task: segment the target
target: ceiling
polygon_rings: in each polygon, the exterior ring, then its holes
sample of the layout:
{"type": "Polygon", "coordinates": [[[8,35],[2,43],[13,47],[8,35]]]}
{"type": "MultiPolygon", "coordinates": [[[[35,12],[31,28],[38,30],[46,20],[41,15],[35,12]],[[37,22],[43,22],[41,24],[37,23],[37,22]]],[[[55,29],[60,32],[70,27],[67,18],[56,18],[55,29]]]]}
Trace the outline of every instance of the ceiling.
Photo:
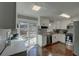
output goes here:
{"type": "Polygon", "coordinates": [[[20,14],[28,16],[36,17],[40,16],[50,18],[50,20],[60,20],[67,19],[59,16],[61,13],[65,13],[71,16],[71,18],[73,18],[79,16],[79,2],[17,2],[17,13],[20,14]],[[40,11],[36,12],[32,10],[32,8],[34,4],[38,5],[42,7],[40,11]]]}

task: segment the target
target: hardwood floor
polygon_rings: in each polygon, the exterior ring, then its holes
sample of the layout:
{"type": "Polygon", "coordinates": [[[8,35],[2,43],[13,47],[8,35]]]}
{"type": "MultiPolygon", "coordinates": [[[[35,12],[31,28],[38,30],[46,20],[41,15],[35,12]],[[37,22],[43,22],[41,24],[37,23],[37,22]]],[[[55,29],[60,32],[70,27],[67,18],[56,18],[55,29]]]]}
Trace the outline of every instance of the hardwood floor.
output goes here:
{"type": "Polygon", "coordinates": [[[34,46],[26,55],[26,51],[24,52],[22,52],[17,54],[11,55],[14,56],[75,56],[73,53],[73,48],[71,46],[67,46],[64,44],[60,42],[58,42],[54,44],[50,44],[46,46],[41,48],[42,47],[36,46],[34,46]]]}
{"type": "Polygon", "coordinates": [[[55,45],[51,44],[42,48],[42,55],[45,56],[51,56],[49,55],[54,56],[73,56],[74,54],[73,53],[73,49],[68,49],[65,44],[58,42],[60,43],[53,44],[55,45]]]}

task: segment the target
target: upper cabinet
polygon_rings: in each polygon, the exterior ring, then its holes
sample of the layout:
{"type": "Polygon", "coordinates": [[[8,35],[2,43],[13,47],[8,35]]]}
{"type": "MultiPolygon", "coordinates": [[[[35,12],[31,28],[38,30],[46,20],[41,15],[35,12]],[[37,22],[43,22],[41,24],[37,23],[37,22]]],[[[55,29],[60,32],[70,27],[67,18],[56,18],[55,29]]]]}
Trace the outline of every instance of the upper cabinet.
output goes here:
{"type": "Polygon", "coordinates": [[[16,28],[16,2],[0,2],[0,29],[3,29],[1,28],[6,29],[11,28],[12,29],[16,28]]]}
{"type": "Polygon", "coordinates": [[[49,19],[45,18],[40,18],[40,25],[43,26],[48,26],[49,24],[49,19]]]}
{"type": "Polygon", "coordinates": [[[60,21],[57,21],[53,22],[53,24],[52,28],[55,29],[67,29],[67,25],[72,21],[69,20],[64,20],[60,21]]]}

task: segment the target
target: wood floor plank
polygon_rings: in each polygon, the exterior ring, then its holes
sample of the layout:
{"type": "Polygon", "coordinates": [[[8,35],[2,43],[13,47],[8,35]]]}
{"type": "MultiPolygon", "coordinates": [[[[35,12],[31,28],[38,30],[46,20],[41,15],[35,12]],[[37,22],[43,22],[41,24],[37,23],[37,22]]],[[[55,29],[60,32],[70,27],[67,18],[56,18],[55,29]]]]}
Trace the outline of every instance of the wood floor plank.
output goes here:
{"type": "Polygon", "coordinates": [[[73,50],[71,49],[67,49],[66,45],[59,42],[57,43],[53,45],[54,44],[46,46],[42,48],[42,55],[45,56],[51,55],[54,56],[73,56],[73,50]]]}

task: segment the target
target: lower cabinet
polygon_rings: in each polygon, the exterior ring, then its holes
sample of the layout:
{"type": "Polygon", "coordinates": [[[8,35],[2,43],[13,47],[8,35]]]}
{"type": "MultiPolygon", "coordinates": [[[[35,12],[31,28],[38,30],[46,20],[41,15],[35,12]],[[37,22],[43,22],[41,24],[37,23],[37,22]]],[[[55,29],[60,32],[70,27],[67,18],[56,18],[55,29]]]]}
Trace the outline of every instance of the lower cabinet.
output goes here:
{"type": "Polygon", "coordinates": [[[47,40],[46,36],[42,36],[42,46],[48,45],[47,44],[47,40]]]}
{"type": "Polygon", "coordinates": [[[61,43],[65,43],[65,34],[53,34],[52,37],[52,43],[54,43],[58,41],[63,42],[61,43]]]}

